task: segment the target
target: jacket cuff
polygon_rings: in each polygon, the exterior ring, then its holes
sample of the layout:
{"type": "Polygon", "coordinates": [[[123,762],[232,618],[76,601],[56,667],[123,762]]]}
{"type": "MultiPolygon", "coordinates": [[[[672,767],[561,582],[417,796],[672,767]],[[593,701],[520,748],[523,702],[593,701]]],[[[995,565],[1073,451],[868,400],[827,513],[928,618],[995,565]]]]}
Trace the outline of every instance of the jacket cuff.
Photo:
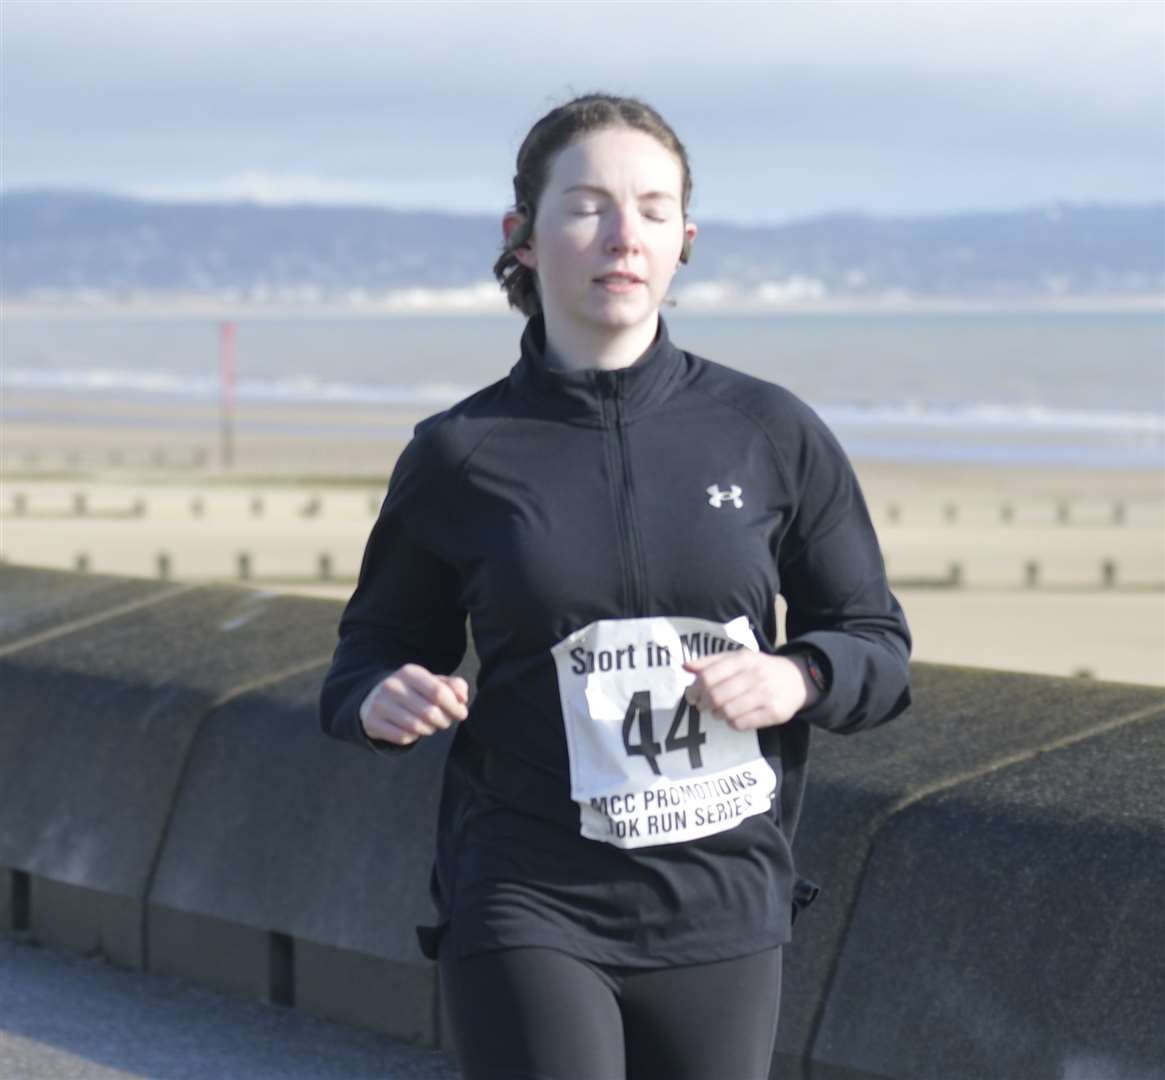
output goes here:
{"type": "Polygon", "coordinates": [[[776,652],[776,656],[808,656],[817,665],[825,679],[825,687],[818,686],[818,697],[811,706],[807,706],[797,713],[799,717],[822,704],[833,689],[834,678],[833,662],[828,653],[817,644],[796,637],[794,641],[784,643],[776,652]]]}
{"type": "Polygon", "coordinates": [[[824,670],[829,671],[830,687],[813,705],[798,712],[797,717],[823,729],[846,734],[873,727],[897,716],[910,703],[909,674],[906,644],[897,639],[874,642],[852,633],[815,629],[788,642],[783,651],[805,647],[817,650],[824,670]]]}
{"type": "Polygon", "coordinates": [[[816,662],[826,679],[826,689],[820,692],[814,703],[799,710],[795,716],[799,719],[803,719],[811,723],[818,722],[832,711],[832,700],[836,679],[834,664],[830,654],[818,643],[799,638],[788,641],[777,649],[775,655],[784,656],[791,656],[799,654],[809,654],[816,662]]]}
{"type": "Polygon", "coordinates": [[[375,752],[390,756],[394,756],[409,751],[416,743],[401,745],[373,738],[367,734],[360,719],[359,710],[362,703],[374,686],[390,674],[391,670],[379,671],[374,677],[363,680],[354,687],[343,701],[336,715],[333,733],[343,739],[355,743],[375,752]]]}

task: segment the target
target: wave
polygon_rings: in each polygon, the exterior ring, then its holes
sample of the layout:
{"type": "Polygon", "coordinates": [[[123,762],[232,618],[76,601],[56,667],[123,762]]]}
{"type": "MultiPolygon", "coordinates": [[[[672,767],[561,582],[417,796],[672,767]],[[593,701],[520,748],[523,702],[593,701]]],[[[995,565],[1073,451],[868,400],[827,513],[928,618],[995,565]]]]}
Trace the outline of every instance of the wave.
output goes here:
{"type": "Polygon", "coordinates": [[[828,424],[850,429],[887,427],[900,428],[940,428],[964,430],[987,430],[1084,432],[1124,434],[1165,434],[1165,413],[1127,410],[1090,410],[1061,408],[1030,404],[978,403],[941,404],[922,402],[882,403],[861,406],[842,404],[826,404],[817,409],[828,424]]]}
{"type": "MultiPolygon", "coordinates": [[[[1165,438],[1165,412],[1067,408],[1035,404],[909,401],[856,403],[834,402],[814,405],[827,424],[843,431],[869,431],[874,429],[1068,433],[1165,438]]],[[[277,404],[393,405],[444,408],[474,392],[479,387],[438,382],[407,385],[334,381],[307,375],[281,378],[239,380],[233,394],[238,401],[277,404]]],[[[221,394],[218,377],[111,369],[56,369],[14,368],[0,372],[0,386],[11,389],[39,390],[83,394],[104,393],[149,398],[172,398],[216,402],[221,394]]]]}
{"type": "MultiPolygon", "coordinates": [[[[415,386],[353,383],[323,380],[310,376],[297,376],[280,379],[241,379],[234,385],[235,400],[274,403],[305,403],[420,405],[446,407],[473,392],[478,388],[445,383],[428,383],[415,386]]],[[[61,369],[53,371],[14,369],[0,373],[0,385],[7,388],[82,393],[116,393],[142,397],[177,398],[217,402],[222,392],[218,377],[108,369],[61,369]]]]}

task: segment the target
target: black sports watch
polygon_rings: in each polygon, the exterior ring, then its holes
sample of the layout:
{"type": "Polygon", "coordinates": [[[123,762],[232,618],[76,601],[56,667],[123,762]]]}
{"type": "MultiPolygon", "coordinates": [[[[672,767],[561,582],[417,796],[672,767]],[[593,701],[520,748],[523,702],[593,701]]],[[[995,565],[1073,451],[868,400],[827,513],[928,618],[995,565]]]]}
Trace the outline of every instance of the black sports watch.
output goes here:
{"type": "Polygon", "coordinates": [[[804,657],[806,664],[806,669],[810,679],[819,692],[824,694],[829,690],[830,680],[817,658],[815,651],[809,648],[791,649],[792,654],[804,657]]]}

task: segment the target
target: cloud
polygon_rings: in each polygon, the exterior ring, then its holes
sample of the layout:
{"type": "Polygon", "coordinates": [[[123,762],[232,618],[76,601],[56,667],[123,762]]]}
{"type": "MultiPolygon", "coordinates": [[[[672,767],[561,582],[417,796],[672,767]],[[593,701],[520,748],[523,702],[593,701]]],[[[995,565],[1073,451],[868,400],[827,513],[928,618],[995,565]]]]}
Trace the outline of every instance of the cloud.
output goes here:
{"type": "Polygon", "coordinates": [[[130,188],[130,193],[146,198],[185,201],[205,198],[214,201],[246,201],[264,205],[313,204],[336,205],[372,205],[388,201],[392,192],[380,183],[348,180],[305,173],[280,174],[251,169],[196,184],[168,183],[146,183],[130,188]]]}
{"type": "Polygon", "coordinates": [[[536,115],[562,93],[612,84],[625,92],[645,84],[670,97],[694,91],[722,108],[749,87],[806,87],[798,105],[811,109],[828,84],[868,88],[879,84],[976,86],[983,104],[1029,98],[1067,103],[1109,115],[1161,111],[1160,77],[1165,58],[1165,14],[1158,3],[738,3],[512,4],[100,2],[61,4],[5,0],[5,80],[23,101],[11,111],[15,121],[36,102],[30,90],[57,90],[43,102],[46,110],[101,119],[103,98],[131,115],[151,116],[182,104],[185,121],[196,120],[200,107],[221,120],[225,102],[266,122],[282,116],[372,115],[383,105],[406,105],[423,117],[434,107],[474,118],[486,109],[511,116],[536,115]],[[141,92],[143,85],[162,89],[162,99],[141,92]]]}
{"type": "Polygon", "coordinates": [[[246,169],[224,176],[214,176],[203,179],[183,177],[124,185],[121,190],[136,197],[160,201],[195,202],[249,202],[270,206],[302,204],[426,208],[476,213],[491,208],[499,212],[504,202],[504,192],[500,190],[493,205],[483,205],[479,199],[467,199],[462,177],[423,176],[357,179],[301,172],[280,173],[256,169],[246,169]]]}
{"type": "MultiPolygon", "coordinates": [[[[777,177],[797,178],[799,204],[809,205],[814,187],[842,189],[841,203],[868,203],[873,175],[905,206],[919,196],[921,164],[930,196],[973,200],[976,174],[990,190],[1031,183],[1049,193],[1105,192],[1117,198],[1144,198],[1160,187],[1163,171],[1165,8],[1156,2],[1058,3],[472,3],[96,2],[68,4],[5,0],[0,6],[0,100],[7,185],[76,178],[138,190],[255,191],[260,198],[369,199],[482,208],[504,203],[515,150],[533,119],[572,93],[598,88],[644,96],[669,116],[694,154],[698,175],[752,176],[750,201],[777,177]]],[[[734,181],[723,204],[739,203],[744,186],[734,181]]]]}

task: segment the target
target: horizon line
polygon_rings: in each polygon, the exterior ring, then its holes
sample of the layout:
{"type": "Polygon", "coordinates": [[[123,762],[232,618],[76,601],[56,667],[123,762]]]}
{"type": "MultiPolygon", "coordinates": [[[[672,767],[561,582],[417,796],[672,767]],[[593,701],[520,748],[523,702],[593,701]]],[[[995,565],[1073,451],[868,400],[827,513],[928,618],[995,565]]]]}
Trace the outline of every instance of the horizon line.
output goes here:
{"type": "MultiPolygon", "coordinates": [[[[75,197],[135,203],[148,206],[241,207],[263,210],[288,210],[303,209],[349,211],[358,210],[408,215],[428,214],[454,218],[491,219],[505,210],[465,210],[431,206],[415,206],[367,201],[328,200],[311,198],[275,199],[240,196],[151,196],[114,189],[48,185],[11,187],[0,185],[0,199],[31,196],[75,197]]],[[[1083,210],[1165,210],[1165,200],[1081,201],[1058,199],[1020,204],[1010,208],[986,208],[966,207],[912,214],[896,211],[889,212],[847,207],[820,211],[781,220],[749,220],[699,216],[699,220],[708,224],[738,228],[778,228],[840,218],[892,221],[923,221],[969,216],[1001,216],[1083,210]]]]}

